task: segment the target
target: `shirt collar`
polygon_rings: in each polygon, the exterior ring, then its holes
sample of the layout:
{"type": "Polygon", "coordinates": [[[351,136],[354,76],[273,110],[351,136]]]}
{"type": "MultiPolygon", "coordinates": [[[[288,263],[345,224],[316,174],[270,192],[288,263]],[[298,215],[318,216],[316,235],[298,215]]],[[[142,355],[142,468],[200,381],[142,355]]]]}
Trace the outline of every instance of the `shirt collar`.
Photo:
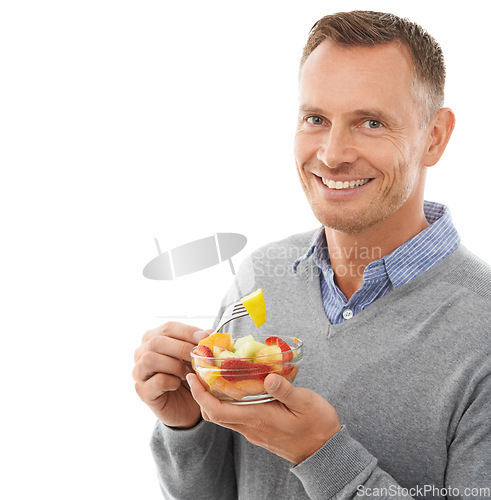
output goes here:
{"type": "Polygon", "coordinates": [[[446,206],[432,202],[424,202],[424,212],[429,226],[417,235],[396,249],[384,258],[386,270],[395,289],[406,283],[423,270],[427,269],[455,250],[460,242],[460,238],[451,220],[450,212],[446,206]]]}
{"type": "Polygon", "coordinates": [[[327,248],[326,241],[325,237],[324,226],[321,226],[315,234],[314,238],[312,243],[305,254],[298,258],[293,264],[293,272],[296,273],[299,264],[304,261],[308,259],[314,252],[317,249],[325,248],[327,252],[327,248]]]}
{"type": "MultiPolygon", "coordinates": [[[[422,268],[426,269],[453,251],[460,242],[460,238],[452,222],[448,208],[444,205],[433,202],[424,201],[424,212],[429,225],[428,227],[386,256],[382,257],[374,255],[375,259],[364,270],[364,280],[377,280],[388,276],[394,288],[401,286],[414,277],[422,268]]],[[[296,273],[299,264],[312,256],[315,264],[323,271],[331,270],[328,250],[323,225],[315,234],[314,238],[306,253],[296,260],[293,265],[293,272],[296,273]]]]}

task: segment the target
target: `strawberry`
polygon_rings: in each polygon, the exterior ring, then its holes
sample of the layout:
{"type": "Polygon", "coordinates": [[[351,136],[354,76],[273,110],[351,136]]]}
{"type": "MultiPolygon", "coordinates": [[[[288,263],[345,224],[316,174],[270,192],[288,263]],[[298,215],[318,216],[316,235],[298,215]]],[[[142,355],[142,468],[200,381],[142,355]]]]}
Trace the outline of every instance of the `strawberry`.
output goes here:
{"type": "Polygon", "coordinates": [[[287,378],[291,371],[292,372],[295,367],[296,369],[296,365],[292,364],[286,364],[282,366],[282,370],[281,374],[285,377],[287,378]]]}
{"type": "Polygon", "coordinates": [[[222,377],[227,380],[232,382],[242,380],[246,380],[257,379],[262,380],[267,376],[271,369],[269,366],[260,363],[256,363],[238,358],[227,358],[221,362],[221,371],[222,377]]]}
{"type": "Polygon", "coordinates": [[[292,381],[296,374],[298,370],[298,365],[284,365],[282,374],[287,380],[292,381]]]}
{"type": "Polygon", "coordinates": [[[213,358],[213,353],[209,346],[202,345],[198,345],[194,352],[195,355],[208,358],[213,358]]]}
{"type": "Polygon", "coordinates": [[[280,338],[275,336],[272,336],[267,338],[264,342],[266,346],[277,345],[281,350],[283,354],[283,363],[289,363],[293,358],[293,354],[289,345],[285,341],[280,338]]]}

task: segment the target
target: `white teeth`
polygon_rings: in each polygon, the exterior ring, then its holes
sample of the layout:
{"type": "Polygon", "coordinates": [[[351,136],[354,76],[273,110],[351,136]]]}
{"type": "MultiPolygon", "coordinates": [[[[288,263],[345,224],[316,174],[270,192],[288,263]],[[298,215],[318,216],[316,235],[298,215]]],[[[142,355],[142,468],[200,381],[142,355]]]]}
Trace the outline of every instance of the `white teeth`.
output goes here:
{"type": "Polygon", "coordinates": [[[362,186],[370,181],[370,179],[355,180],[349,181],[340,181],[328,180],[324,178],[321,178],[324,185],[331,189],[337,189],[335,190],[344,189],[351,189],[355,187],[362,186]]]}

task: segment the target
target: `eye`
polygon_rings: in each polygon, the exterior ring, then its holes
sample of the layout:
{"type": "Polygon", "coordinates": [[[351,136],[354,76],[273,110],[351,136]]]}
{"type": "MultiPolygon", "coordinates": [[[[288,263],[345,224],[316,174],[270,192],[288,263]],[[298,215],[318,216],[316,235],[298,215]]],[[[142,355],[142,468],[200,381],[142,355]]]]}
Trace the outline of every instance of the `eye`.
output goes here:
{"type": "Polygon", "coordinates": [[[377,129],[382,127],[383,126],[382,123],[376,120],[365,120],[367,121],[363,122],[362,127],[372,129],[377,129]]]}
{"type": "Polygon", "coordinates": [[[307,123],[314,125],[321,125],[325,122],[324,121],[321,117],[317,116],[310,116],[306,118],[307,123]]]}

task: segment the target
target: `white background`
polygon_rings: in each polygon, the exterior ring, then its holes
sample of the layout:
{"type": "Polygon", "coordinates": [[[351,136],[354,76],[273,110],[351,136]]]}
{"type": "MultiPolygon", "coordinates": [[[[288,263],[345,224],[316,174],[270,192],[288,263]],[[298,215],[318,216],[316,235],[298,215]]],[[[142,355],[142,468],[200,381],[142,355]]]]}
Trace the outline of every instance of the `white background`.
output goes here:
{"type": "Polygon", "coordinates": [[[420,23],[443,45],[448,67],[447,104],[457,112],[457,128],[442,161],[429,172],[427,198],[448,204],[466,246],[491,263],[488,232],[490,170],[489,159],[489,8],[483,13],[481,3],[362,1],[138,1],[18,1],[0,3],[1,235],[1,352],[2,414],[0,430],[1,471],[0,497],[8,499],[161,499],[148,446],[154,418],[135,393],[131,376],[133,352],[145,330],[166,321],[162,317],[190,315],[197,326],[207,328],[232,277],[227,263],[174,281],[151,281],[142,276],[143,265],[156,256],[155,237],[163,250],[218,232],[240,232],[249,238],[248,246],[234,258],[236,268],[247,253],[260,244],[317,226],[298,184],[292,154],[296,111],[297,69],[302,47],[313,23],[327,13],[358,8],[391,11],[420,23]]]}

